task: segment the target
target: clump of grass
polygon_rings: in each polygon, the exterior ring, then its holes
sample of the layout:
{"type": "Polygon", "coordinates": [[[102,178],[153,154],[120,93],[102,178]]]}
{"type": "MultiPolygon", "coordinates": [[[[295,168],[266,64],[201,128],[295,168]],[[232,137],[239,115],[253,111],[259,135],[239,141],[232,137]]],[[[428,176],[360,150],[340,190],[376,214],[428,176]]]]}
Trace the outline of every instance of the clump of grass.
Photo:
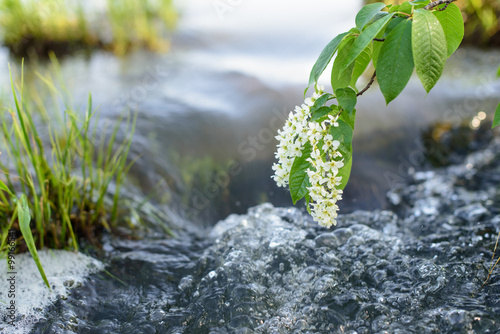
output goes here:
{"type": "Polygon", "coordinates": [[[98,12],[83,2],[71,2],[60,0],[0,0],[0,29],[3,42],[15,55],[47,55],[51,50],[60,55],[79,49],[87,49],[102,48],[121,55],[135,48],[141,47],[156,51],[166,51],[169,46],[167,34],[175,25],[177,16],[171,0],[107,0],[104,12],[98,12]]]}
{"type": "Polygon", "coordinates": [[[0,0],[0,23],[3,42],[15,55],[26,55],[31,53],[42,54],[47,54],[50,50],[67,52],[81,45],[85,45],[89,47],[96,47],[99,41],[95,35],[88,29],[83,10],[80,6],[67,4],[67,2],[55,0],[26,1],[16,0],[0,0]]]}
{"type": "Polygon", "coordinates": [[[116,226],[118,219],[118,203],[124,178],[132,164],[127,158],[135,128],[136,116],[130,116],[119,118],[106,141],[97,126],[98,119],[92,107],[92,100],[89,95],[87,108],[83,117],[66,101],[62,114],[53,111],[61,110],[59,104],[65,100],[62,93],[58,90],[50,77],[37,74],[41,82],[52,93],[48,103],[34,93],[27,96],[22,78],[19,86],[15,86],[11,76],[13,107],[5,108],[0,113],[4,154],[0,156],[0,196],[0,252],[5,252],[7,235],[10,229],[15,229],[23,235],[27,247],[33,255],[33,249],[45,247],[78,249],[77,237],[84,237],[91,240],[95,239],[98,231],[104,229],[112,230],[116,226]],[[110,204],[105,202],[110,184],[114,184],[114,193],[110,204]],[[116,141],[120,130],[127,134],[122,142],[116,141]],[[26,212],[32,219],[32,223],[26,223],[26,212]],[[49,137],[48,144],[41,139],[49,137]],[[49,121],[38,120],[49,117],[49,121]]]}
{"type": "Polygon", "coordinates": [[[166,32],[172,30],[175,26],[177,19],[177,15],[175,11],[171,0],[162,0],[158,1],[146,0],[139,1],[107,0],[108,16],[113,38],[113,41],[110,46],[115,54],[121,55],[132,49],[139,47],[143,47],[151,50],[162,51],[167,51],[169,47],[169,43],[166,38],[166,32]]]}

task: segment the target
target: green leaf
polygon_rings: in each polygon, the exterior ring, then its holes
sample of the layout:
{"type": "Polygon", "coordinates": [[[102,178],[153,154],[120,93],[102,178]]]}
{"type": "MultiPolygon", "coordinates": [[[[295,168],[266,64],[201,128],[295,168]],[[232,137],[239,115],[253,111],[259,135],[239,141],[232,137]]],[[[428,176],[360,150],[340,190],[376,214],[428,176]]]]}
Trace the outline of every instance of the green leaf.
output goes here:
{"type": "Polygon", "coordinates": [[[340,70],[342,71],[346,70],[361,53],[372,41],[377,35],[387,24],[394,14],[389,14],[384,17],[380,19],[366,28],[355,40],[353,44],[352,44],[340,70]]]}
{"type": "Polygon", "coordinates": [[[397,26],[403,22],[409,21],[408,20],[401,17],[396,16],[388,23],[384,32],[384,37],[387,37],[397,26]]]}
{"type": "Polygon", "coordinates": [[[500,77],[500,65],[497,71],[497,77],[500,77]]]}
{"type": "MultiPolygon", "coordinates": [[[[387,37],[387,36],[396,26],[405,21],[407,20],[401,17],[395,16],[387,25],[377,36],[379,39],[387,37]]],[[[373,54],[372,56],[374,68],[376,69],[378,65],[378,59],[380,52],[381,49],[384,43],[385,42],[374,42],[373,45],[373,54]]]]}
{"type": "Polygon", "coordinates": [[[412,23],[409,19],[397,26],[387,37],[380,52],[377,68],[377,75],[378,81],[381,91],[385,98],[387,105],[396,98],[405,88],[413,72],[414,66],[411,41],[412,27],[412,23]]]}
{"type": "Polygon", "coordinates": [[[367,27],[371,25],[381,19],[390,14],[387,12],[379,12],[370,20],[365,27],[367,27]]]}
{"type": "Polygon", "coordinates": [[[421,9],[417,9],[414,13],[412,29],[412,50],[417,74],[427,93],[433,88],[441,76],[447,59],[447,52],[446,37],[439,21],[431,12],[421,9]]]}
{"type": "Polygon", "coordinates": [[[369,44],[361,54],[356,58],[350,83],[350,86],[356,89],[356,84],[359,78],[364,72],[368,66],[372,58],[372,52],[373,44],[369,44]]]}
{"type": "Polygon", "coordinates": [[[347,124],[354,130],[355,118],[356,113],[356,109],[352,110],[354,111],[349,112],[345,111],[340,114],[339,119],[343,121],[347,124]]]}
{"type": "Polygon", "coordinates": [[[21,232],[28,248],[38,268],[40,274],[47,287],[50,289],[49,283],[45,274],[39,258],[31,230],[30,225],[31,217],[27,200],[26,195],[22,194],[18,202],[17,207],[19,224],[21,232]]]}
{"type": "Polygon", "coordinates": [[[410,5],[414,6],[415,9],[423,8],[424,7],[430,3],[430,0],[416,0],[411,2],[410,1],[410,5]]]}
{"type": "Polygon", "coordinates": [[[456,50],[459,46],[464,36],[464,23],[460,8],[456,4],[451,3],[446,10],[440,11],[433,11],[432,13],[436,16],[440,23],[442,27],[446,37],[447,47],[447,57],[451,56],[456,50]]]}
{"type": "Polygon", "coordinates": [[[353,89],[349,88],[341,88],[335,90],[335,95],[340,107],[345,110],[349,112],[353,111],[355,107],[357,102],[357,98],[356,93],[353,89]]]}
{"type": "Polygon", "coordinates": [[[494,128],[499,125],[500,125],[500,103],[499,103],[496,109],[492,126],[492,128],[494,128]]]}
{"type": "Polygon", "coordinates": [[[311,154],[312,148],[308,141],[304,146],[301,156],[295,158],[290,172],[289,181],[289,187],[293,203],[296,204],[296,202],[304,197],[308,192],[307,187],[310,187],[310,183],[306,172],[310,167],[310,162],[307,161],[311,154]]]}
{"type": "Polygon", "coordinates": [[[351,81],[353,71],[354,67],[354,63],[349,66],[344,70],[341,70],[344,64],[344,61],[348,53],[350,48],[354,42],[355,36],[350,35],[345,38],[342,42],[332,68],[331,85],[333,90],[340,88],[348,87],[351,81]]]}
{"type": "Polygon", "coordinates": [[[308,86],[318,81],[319,78],[331,60],[333,56],[336,52],[339,45],[345,36],[349,34],[349,32],[341,34],[337,36],[331,41],[327,45],[322,51],[319,57],[313,67],[310,74],[309,82],[308,86]]]}
{"type": "Polygon", "coordinates": [[[399,11],[400,5],[393,5],[395,6],[391,6],[388,11],[390,13],[396,12],[399,11]]]}
{"type": "Polygon", "coordinates": [[[348,161],[344,160],[344,167],[340,168],[338,173],[337,176],[342,177],[341,184],[339,185],[339,189],[343,190],[346,186],[349,180],[352,167],[352,151],[351,153],[351,157],[348,161]]]}
{"type": "Polygon", "coordinates": [[[362,7],[362,8],[358,13],[356,16],[355,21],[357,29],[361,32],[365,26],[370,20],[374,18],[376,14],[380,12],[380,11],[387,6],[384,3],[380,2],[377,3],[369,4],[362,7]]]}
{"type": "Polygon", "coordinates": [[[311,121],[315,121],[319,122],[323,121],[326,117],[328,114],[335,115],[338,113],[338,107],[335,105],[331,105],[333,106],[328,106],[322,107],[318,109],[314,112],[312,114],[311,121]]]}
{"type": "Polygon", "coordinates": [[[13,195],[13,194],[10,189],[6,186],[4,182],[0,180],[0,190],[1,190],[5,191],[11,195],[13,195]]]}
{"type": "Polygon", "coordinates": [[[329,129],[329,133],[333,136],[333,140],[337,140],[340,142],[339,151],[342,155],[344,159],[344,162],[351,158],[352,154],[352,150],[353,128],[349,124],[345,122],[341,119],[337,121],[339,125],[338,127],[331,126],[329,129]]]}
{"type": "MultiPolygon", "coordinates": [[[[352,145],[353,131],[354,119],[352,126],[340,119],[338,120],[339,126],[337,127],[330,126],[329,133],[333,136],[334,140],[339,140],[340,142],[339,151],[342,155],[344,163],[343,167],[339,169],[339,172],[337,176],[341,176],[342,178],[341,182],[340,189],[344,189],[344,188],[348,182],[352,165],[352,145]]],[[[341,113],[341,118],[345,115],[341,113]]],[[[354,111],[352,115],[354,118],[354,111]]]]}
{"type": "Polygon", "coordinates": [[[322,95],[314,102],[314,103],[310,110],[310,112],[311,114],[315,112],[316,110],[320,108],[327,102],[330,97],[332,97],[332,94],[326,93],[322,95]]]}
{"type": "Polygon", "coordinates": [[[407,14],[411,14],[412,12],[413,6],[407,1],[406,1],[400,5],[399,11],[407,14]]]}

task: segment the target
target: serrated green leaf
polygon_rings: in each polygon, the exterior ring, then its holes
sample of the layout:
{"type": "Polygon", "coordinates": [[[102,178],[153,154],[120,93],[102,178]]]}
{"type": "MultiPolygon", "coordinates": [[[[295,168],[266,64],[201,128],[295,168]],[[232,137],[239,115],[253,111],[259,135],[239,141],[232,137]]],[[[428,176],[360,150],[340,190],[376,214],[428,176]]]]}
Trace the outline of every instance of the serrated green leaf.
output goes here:
{"type": "Polygon", "coordinates": [[[431,12],[421,9],[417,9],[414,13],[412,29],[412,51],[417,74],[423,86],[427,93],[433,88],[441,76],[447,59],[447,52],[446,37],[439,21],[431,12]]]}
{"type": "MultiPolygon", "coordinates": [[[[374,68],[376,69],[379,55],[381,48],[384,42],[382,41],[374,41],[372,48],[372,60],[374,68]]],[[[384,38],[385,30],[387,29],[387,25],[386,28],[382,29],[376,37],[378,39],[382,39],[384,38]]]]}
{"type": "Polygon", "coordinates": [[[30,225],[31,217],[27,200],[26,195],[22,194],[18,202],[17,206],[19,225],[22,234],[28,248],[36,264],[40,274],[47,287],[50,289],[50,286],[40,261],[35,244],[31,230],[30,225]]]}
{"type": "MultiPolygon", "coordinates": [[[[344,189],[344,188],[348,182],[352,165],[352,152],[353,124],[352,126],[340,119],[338,120],[339,126],[337,127],[330,126],[329,133],[333,136],[334,140],[338,140],[340,142],[339,151],[342,155],[344,166],[340,168],[337,176],[341,176],[342,178],[341,182],[340,189],[344,189]]],[[[344,111],[341,115],[341,118],[344,116],[344,111]]],[[[354,118],[354,111],[352,115],[354,118]]]]}
{"type": "Polygon", "coordinates": [[[349,86],[351,80],[354,67],[354,62],[344,70],[341,70],[345,62],[345,59],[348,53],[351,46],[353,45],[355,37],[351,35],[352,36],[348,36],[344,39],[339,47],[338,53],[333,65],[332,69],[331,84],[333,90],[349,86]]]}
{"type": "Polygon", "coordinates": [[[313,67],[310,74],[309,82],[308,86],[318,81],[319,78],[326,68],[337,50],[339,45],[344,37],[350,33],[348,32],[341,34],[337,36],[331,41],[327,45],[322,51],[319,57],[313,67]]]}
{"type": "Polygon", "coordinates": [[[369,4],[362,7],[362,9],[360,10],[356,16],[355,21],[357,29],[361,32],[367,23],[374,18],[376,14],[380,12],[380,11],[387,6],[384,3],[380,2],[377,3],[369,4]]]}
{"type": "Polygon", "coordinates": [[[303,198],[308,192],[307,187],[310,187],[310,184],[308,176],[306,172],[310,167],[310,162],[307,161],[311,154],[312,148],[308,141],[304,146],[302,151],[302,155],[295,158],[290,172],[289,181],[289,187],[291,195],[292,200],[295,205],[298,200],[303,198]]]}
{"type": "Polygon", "coordinates": [[[310,109],[310,113],[314,113],[317,109],[321,108],[328,100],[331,96],[332,98],[332,94],[326,93],[322,95],[314,102],[314,103],[312,107],[310,109]]]}
{"type": "Polygon", "coordinates": [[[400,5],[393,5],[395,6],[391,6],[388,11],[390,13],[396,12],[399,11],[400,5]]]}
{"type": "Polygon", "coordinates": [[[397,26],[403,22],[407,21],[408,20],[401,17],[396,16],[388,23],[384,31],[384,38],[392,32],[397,26]]]}
{"type": "Polygon", "coordinates": [[[354,130],[355,118],[356,113],[356,109],[354,109],[354,110],[350,112],[344,111],[340,114],[339,119],[343,121],[347,124],[354,130]]]}
{"type": "Polygon", "coordinates": [[[318,109],[314,112],[312,114],[311,121],[315,121],[320,122],[327,118],[325,117],[330,114],[332,115],[336,115],[337,114],[339,109],[336,105],[331,105],[333,106],[328,106],[322,107],[318,109]]]}
{"type": "Polygon", "coordinates": [[[409,5],[414,6],[415,9],[419,9],[424,7],[430,3],[430,0],[416,0],[409,3],[411,4],[409,5]]]}
{"type": "Polygon", "coordinates": [[[341,182],[339,186],[339,189],[343,190],[346,186],[349,180],[352,167],[352,151],[351,153],[351,157],[350,159],[346,161],[344,159],[344,165],[343,167],[339,169],[339,171],[337,175],[338,177],[342,177],[341,182]]]}
{"type": "MultiPolygon", "coordinates": [[[[377,36],[377,38],[381,39],[387,37],[387,36],[396,26],[405,21],[407,20],[401,17],[395,16],[390,21],[387,25],[377,36]]],[[[373,45],[373,50],[372,59],[375,70],[376,69],[378,65],[378,60],[380,52],[381,49],[384,43],[385,42],[374,42],[373,45]]]]}
{"type": "Polygon", "coordinates": [[[492,128],[494,128],[499,125],[500,125],[500,103],[499,103],[496,109],[494,116],[493,125],[492,123],[492,128]]]}
{"type": "Polygon", "coordinates": [[[356,89],[356,84],[359,78],[364,72],[368,66],[372,58],[372,54],[373,44],[369,44],[361,54],[356,58],[350,83],[350,86],[356,89]]]}
{"type": "Polygon", "coordinates": [[[414,66],[411,41],[412,27],[412,21],[406,20],[399,25],[387,36],[380,53],[378,61],[377,74],[378,81],[381,91],[385,98],[387,105],[393,100],[403,91],[410,79],[413,72],[414,66]]]}
{"type": "Polygon", "coordinates": [[[381,19],[390,14],[387,12],[379,12],[370,20],[365,27],[365,28],[371,25],[381,19]]]}
{"type": "Polygon", "coordinates": [[[340,107],[345,110],[349,112],[352,112],[356,106],[357,100],[356,92],[353,89],[349,88],[341,88],[335,90],[335,95],[340,107]]]}
{"type": "Polygon", "coordinates": [[[1,179],[0,181],[0,190],[1,190],[5,191],[11,195],[13,195],[13,193],[11,191],[5,184],[1,179]]]}
{"type": "Polygon", "coordinates": [[[366,28],[355,40],[353,44],[352,44],[340,70],[342,71],[346,70],[363,51],[373,40],[377,35],[387,24],[394,14],[389,14],[384,17],[380,19],[366,28]]]}
{"type": "Polygon", "coordinates": [[[407,14],[411,14],[412,12],[413,6],[407,1],[406,1],[400,5],[399,11],[407,14]]]}
{"type": "Polygon", "coordinates": [[[329,132],[332,136],[334,140],[338,140],[340,143],[339,150],[342,154],[345,159],[350,159],[350,155],[352,151],[353,128],[349,124],[345,122],[341,119],[337,121],[339,125],[338,127],[330,126],[329,132]]]}
{"type": "Polygon", "coordinates": [[[437,18],[441,24],[446,37],[447,47],[447,56],[449,57],[454,53],[461,43],[464,36],[464,23],[461,12],[460,8],[455,4],[451,3],[446,10],[440,11],[434,11],[432,12],[437,18]]]}

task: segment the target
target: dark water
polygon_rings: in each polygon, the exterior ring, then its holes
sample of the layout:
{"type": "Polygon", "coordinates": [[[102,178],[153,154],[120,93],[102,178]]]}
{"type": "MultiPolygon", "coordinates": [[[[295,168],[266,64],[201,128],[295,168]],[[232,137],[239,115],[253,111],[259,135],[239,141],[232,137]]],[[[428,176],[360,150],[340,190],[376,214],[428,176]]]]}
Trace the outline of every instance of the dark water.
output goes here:
{"type": "Polygon", "coordinates": [[[76,104],[83,104],[90,90],[101,111],[100,127],[111,126],[127,107],[138,112],[137,128],[132,147],[132,158],[140,156],[131,172],[126,196],[138,203],[148,195],[151,210],[143,209],[143,216],[175,227],[176,238],[170,239],[161,233],[136,241],[105,236],[103,259],[110,274],[94,275],[68,298],[55,303],[32,333],[356,333],[398,332],[405,333],[494,333],[499,329],[497,275],[485,289],[479,288],[485,277],[484,260],[491,257],[492,239],[498,231],[497,210],[487,199],[495,196],[495,166],[483,169],[475,181],[484,183],[481,194],[462,184],[463,175],[446,179],[451,170],[416,181],[412,171],[430,166],[423,154],[430,144],[422,140],[422,132],[435,122],[460,123],[484,110],[490,116],[500,94],[500,83],[493,75],[500,58],[500,52],[463,49],[450,59],[441,81],[427,97],[416,78],[412,78],[405,92],[387,108],[376,86],[359,99],[351,180],[341,204],[341,212],[347,213],[333,232],[320,229],[297,209],[274,209],[268,204],[251,210],[248,215],[231,217],[212,228],[215,223],[231,214],[243,214],[256,205],[267,202],[279,208],[292,205],[288,192],[276,187],[270,178],[275,144],[273,136],[290,110],[300,102],[311,65],[329,39],[352,25],[357,6],[338,1],[327,5],[317,0],[307,4],[289,4],[286,12],[280,4],[243,1],[220,18],[210,2],[194,1],[186,4],[171,54],[162,55],[138,52],[121,59],[102,52],[62,59],[62,73],[74,94],[76,104]],[[412,186],[391,193],[392,205],[385,193],[406,182],[412,186]],[[428,183],[448,186],[440,193],[428,183]],[[306,10],[321,5],[321,13],[306,10]],[[374,212],[354,212],[363,208],[374,212]],[[396,213],[379,210],[392,208],[396,213]]]}

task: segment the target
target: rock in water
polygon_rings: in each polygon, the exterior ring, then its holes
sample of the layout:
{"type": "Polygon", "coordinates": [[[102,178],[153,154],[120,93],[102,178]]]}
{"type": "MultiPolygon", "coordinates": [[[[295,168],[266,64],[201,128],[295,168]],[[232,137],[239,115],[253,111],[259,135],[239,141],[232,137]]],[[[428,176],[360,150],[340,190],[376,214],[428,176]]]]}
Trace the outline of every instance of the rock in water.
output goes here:
{"type": "Polygon", "coordinates": [[[469,156],[464,164],[429,173],[417,173],[411,185],[392,191],[391,196],[400,198],[391,211],[357,212],[340,217],[338,226],[330,230],[321,228],[299,210],[274,208],[268,203],[252,209],[244,216],[233,215],[218,223],[210,234],[215,243],[205,253],[199,263],[213,263],[206,273],[191,289],[181,292],[184,310],[190,313],[185,322],[187,333],[196,330],[208,333],[494,333],[500,327],[500,269],[495,271],[487,286],[480,288],[487,275],[495,240],[499,230],[500,216],[494,200],[499,194],[497,177],[500,173],[500,163],[495,152],[500,152],[498,144],[493,143],[488,150],[469,156]]]}

